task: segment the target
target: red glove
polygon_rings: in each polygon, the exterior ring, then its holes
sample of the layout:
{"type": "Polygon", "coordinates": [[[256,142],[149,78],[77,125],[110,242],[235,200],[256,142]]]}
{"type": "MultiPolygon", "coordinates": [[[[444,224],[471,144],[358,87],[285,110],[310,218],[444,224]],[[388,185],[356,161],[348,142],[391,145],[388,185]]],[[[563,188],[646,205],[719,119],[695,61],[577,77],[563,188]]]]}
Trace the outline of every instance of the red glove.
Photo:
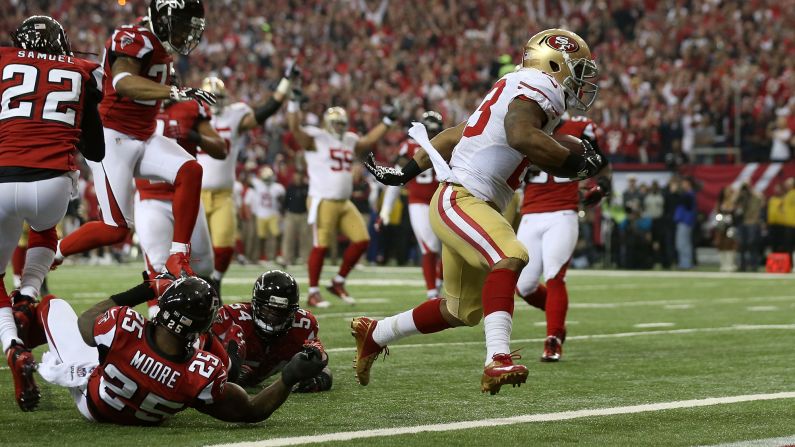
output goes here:
{"type": "Polygon", "coordinates": [[[222,343],[225,350],[230,354],[230,349],[237,354],[241,362],[245,360],[246,356],[246,342],[242,328],[238,325],[233,323],[221,336],[222,343]]]}
{"type": "Polygon", "coordinates": [[[156,273],[149,271],[145,272],[146,277],[145,280],[148,281],[150,286],[154,292],[155,296],[155,299],[158,299],[173,282],[175,279],[175,277],[169,273],[156,273]]]}
{"type": "Polygon", "coordinates": [[[583,202],[585,206],[591,206],[596,205],[605,197],[609,196],[610,192],[610,180],[606,177],[601,177],[597,179],[597,184],[589,188],[586,192],[583,198],[583,202]]]}

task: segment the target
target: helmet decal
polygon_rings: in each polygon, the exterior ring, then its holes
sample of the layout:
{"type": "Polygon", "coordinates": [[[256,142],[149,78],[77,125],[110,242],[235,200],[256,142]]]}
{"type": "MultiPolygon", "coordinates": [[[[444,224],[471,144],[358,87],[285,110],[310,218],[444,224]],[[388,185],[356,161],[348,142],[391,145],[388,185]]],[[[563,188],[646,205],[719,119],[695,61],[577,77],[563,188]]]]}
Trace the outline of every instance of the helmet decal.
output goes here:
{"type": "Polygon", "coordinates": [[[568,53],[572,53],[576,52],[580,49],[579,44],[575,41],[566,36],[560,35],[551,35],[546,38],[545,43],[550,47],[558,51],[568,53]]]}

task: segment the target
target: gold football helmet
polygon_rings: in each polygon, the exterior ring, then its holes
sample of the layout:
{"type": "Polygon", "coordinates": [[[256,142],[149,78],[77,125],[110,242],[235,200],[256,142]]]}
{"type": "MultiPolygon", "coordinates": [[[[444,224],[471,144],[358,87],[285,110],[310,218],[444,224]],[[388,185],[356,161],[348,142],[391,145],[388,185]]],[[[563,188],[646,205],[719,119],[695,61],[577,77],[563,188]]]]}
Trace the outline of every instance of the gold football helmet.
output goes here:
{"type": "Polygon", "coordinates": [[[264,166],[260,168],[258,173],[261,180],[267,184],[269,184],[273,183],[274,179],[274,171],[268,166],[264,166]]]}
{"type": "Polygon", "coordinates": [[[566,93],[568,106],[585,111],[593,105],[598,92],[598,86],[587,79],[594,79],[598,74],[598,69],[587,44],[583,39],[573,32],[561,29],[549,29],[533,35],[525,45],[522,66],[526,68],[535,68],[552,76],[563,86],[566,93]]]}
{"type": "Polygon", "coordinates": [[[223,110],[226,105],[227,97],[227,91],[224,82],[216,76],[212,76],[210,77],[206,77],[202,82],[202,89],[215,95],[216,99],[216,103],[210,106],[211,110],[214,115],[219,115],[223,110]]]}
{"type": "Polygon", "coordinates": [[[331,107],[324,112],[322,123],[323,124],[323,128],[341,140],[348,128],[348,121],[347,112],[341,107],[331,107]]]}

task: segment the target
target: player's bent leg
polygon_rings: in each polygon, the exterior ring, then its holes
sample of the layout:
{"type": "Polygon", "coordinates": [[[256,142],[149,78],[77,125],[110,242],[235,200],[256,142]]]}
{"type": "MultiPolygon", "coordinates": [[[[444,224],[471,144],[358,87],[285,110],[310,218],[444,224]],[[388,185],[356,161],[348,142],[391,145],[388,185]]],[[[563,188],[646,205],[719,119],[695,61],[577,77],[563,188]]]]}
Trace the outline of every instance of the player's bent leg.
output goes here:
{"type": "Polygon", "coordinates": [[[191,239],[191,265],[198,276],[206,278],[210,278],[214,270],[214,256],[207,220],[203,209],[200,209],[196,224],[191,239]]]}
{"type": "Polygon", "coordinates": [[[345,279],[364,253],[366,252],[369,245],[369,235],[367,231],[366,224],[361,215],[349,199],[342,206],[342,211],[339,219],[341,232],[351,240],[351,242],[343,254],[343,259],[338,272],[331,284],[327,289],[348,304],[354,304],[355,300],[347,291],[345,287],[345,279]]]}
{"type": "Polygon", "coordinates": [[[334,201],[317,199],[310,200],[320,200],[319,205],[310,204],[310,209],[313,205],[317,207],[315,221],[312,225],[313,239],[313,246],[308,257],[307,262],[309,286],[308,293],[308,305],[311,307],[329,307],[330,303],[322,298],[319,289],[319,282],[324,262],[325,255],[329,244],[333,243],[333,236],[336,232],[339,213],[339,208],[334,201]]]}
{"type": "Polygon", "coordinates": [[[169,256],[169,250],[172,239],[173,229],[172,202],[150,199],[142,200],[136,195],[135,209],[136,232],[138,236],[140,247],[143,252],[147,270],[155,274],[162,271],[169,256]]]}
{"type": "Polygon", "coordinates": [[[58,238],[56,229],[54,226],[42,231],[38,231],[32,228],[30,229],[29,243],[20,289],[20,294],[31,297],[35,297],[39,296],[42,284],[53,263],[57,246],[58,238]]]}
{"type": "Polygon", "coordinates": [[[422,256],[421,264],[424,278],[426,285],[426,292],[428,299],[433,298],[439,295],[437,281],[438,277],[437,272],[438,268],[439,254],[441,250],[441,243],[438,237],[434,234],[430,224],[429,213],[429,206],[425,204],[416,204],[409,204],[409,215],[412,228],[419,245],[422,256]]]}
{"type": "Polygon", "coordinates": [[[546,287],[538,283],[542,272],[543,265],[542,250],[542,236],[543,232],[542,223],[539,214],[527,214],[522,217],[516,236],[519,241],[525,246],[528,251],[529,260],[527,264],[520,274],[517,284],[516,293],[525,301],[532,306],[544,310],[546,305],[546,287]]]}

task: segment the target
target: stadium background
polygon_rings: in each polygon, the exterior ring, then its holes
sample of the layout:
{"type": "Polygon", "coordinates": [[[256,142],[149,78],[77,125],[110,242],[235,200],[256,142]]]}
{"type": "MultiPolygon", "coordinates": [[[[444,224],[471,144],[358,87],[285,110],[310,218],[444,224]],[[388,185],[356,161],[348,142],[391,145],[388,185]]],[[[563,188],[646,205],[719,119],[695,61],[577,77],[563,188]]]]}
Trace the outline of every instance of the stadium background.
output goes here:
{"type": "MultiPolygon", "coordinates": [[[[520,60],[522,45],[533,30],[564,25],[588,40],[601,68],[599,98],[589,115],[601,126],[600,143],[618,171],[615,177],[616,192],[610,204],[584,212],[575,266],[600,264],[627,267],[676,266],[674,244],[666,229],[675,227],[674,217],[683,192],[669,185],[691,180],[699,209],[691,243],[701,247],[723,246],[726,230],[715,215],[734,215],[731,249],[739,248],[738,267],[754,270],[770,250],[791,252],[795,241],[795,190],[784,181],[795,173],[789,162],[795,127],[795,32],[795,9],[789,1],[503,1],[472,0],[419,2],[380,0],[322,1],[218,1],[207,2],[208,25],[199,48],[176,65],[185,84],[196,85],[209,73],[225,79],[233,98],[256,104],[268,98],[286,63],[295,60],[303,67],[303,90],[310,99],[306,107],[307,122],[316,122],[326,106],[341,105],[348,110],[353,128],[361,133],[378,122],[382,103],[399,102],[402,106],[405,125],[429,108],[441,111],[448,125],[465,119],[494,80],[520,60]],[[771,220],[767,207],[738,198],[743,181],[761,194],[752,201],[778,194],[784,221],[771,220]],[[719,201],[720,190],[729,185],[728,199],[719,201]],[[636,262],[651,250],[654,255],[650,262],[636,262]],[[637,187],[626,191],[633,176],[637,187]],[[771,236],[770,225],[782,227],[771,236]]],[[[109,0],[8,0],[0,3],[0,35],[6,36],[27,15],[46,12],[63,22],[75,49],[98,54],[113,28],[143,15],[147,1],[130,1],[124,6],[109,0]]],[[[286,128],[282,113],[248,136],[247,150],[239,158],[242,179],[264,165],[272,165],[279,181],[289,184],[293,172],[305,169],[300,151],[286,128]]],[[[397,215],[367,257],[370,262],[412,262],[416,255],[408,220],[397,215]]],[[[392,160],[405,133],[405,127],[392,130],[377,150],[383,162],[392,160]]],[[[364,178],[357,190],[361,212],[369,215],[377,203],[364,178]]],[[[71,213],[83,219],[96,218],[96,206],[89,195],[71,213]]],[[[714,264],[714,250],[696,250],[701,264],[714,264]]],[[[259,258],[256,248],[247,247],[249,258],[259,258]]]]}

